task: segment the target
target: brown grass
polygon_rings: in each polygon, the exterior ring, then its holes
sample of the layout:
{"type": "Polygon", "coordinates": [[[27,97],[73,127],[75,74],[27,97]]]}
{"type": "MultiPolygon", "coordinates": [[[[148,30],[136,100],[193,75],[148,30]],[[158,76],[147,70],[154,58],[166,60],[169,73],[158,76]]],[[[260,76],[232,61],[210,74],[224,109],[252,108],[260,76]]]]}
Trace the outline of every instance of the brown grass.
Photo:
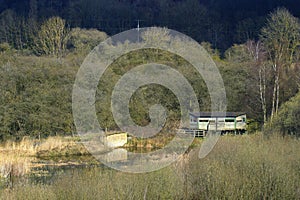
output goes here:
{"type": "Polygon", "coordinates": [[[275,135],[269,138],[264,138],[262,134],[254,134],[235,137],[233,136],[226,136],[221,138],[216,146],[210,154],[202,160],[196,159],[198,151],[193,151],[190,155],[190,159],[187,176],[189,177],[189,181],[188,185],[192,198],[196,198],[201,194],[201,199],[295,199],[300,199],[300,164],[300,140],[289,137],[283,138],[279,136],[275,135]]]}
{"type": "Polygon", "coordinates": [[[24,137],[20,142],[10,141],[6,141],[4,144],[0,145],[0,152],[10,154],[14,154],[26,156],[32,156],[36,154],[36,149],[35,140],[33,140],[27,137],[24,137]]]}
{"type": "Polygon", "coordinates": [[[125,147],[129,147],[146,148],[152,148],[157,149],[162,148],[170,142],[174,137],[175,136],[169,135],[164,135],[162,134],[155,137],[151,138],[142,139],[134,137],[131,137],[131,139],[127,141],[129,142],[123,146],[125,147]]]}
{"type": "Polygon", "coordinates": [[[116,199],[234,199],[300,199],[300,140],[296,138],[275,136],[269,138],[265,138],[260,134],[236,136],[227,136],[221,137],[214,149],[205,159],[198,159],[199,148],[192,149],[190,153],[181,157],[178,162],[168,167],[158,171],[142,174],[135,174],[123,173],[107,168],[86,168],[79,170],[74,170],[55,176],[51,185],[35,184],[29,184],[17,186],[11,191],[0,190],[0,196],[4,199],[116,199]]]}
{"type": "Polygon", "coordinates": [[[7,177],[14,176],[22,176],[29,173],[30,171],[31,160],[30,158],[21,156],[17,154],[12,154],[0,153],[0,158],[1,156],[0,163],[0,177],[9,178],[7,177]]]}
{"type": "Polygon", "coordinates": [[[20,142],[8,141],[0,145],[0,177],[17,176],[21,176],[29,173],[31,168],[31,167],[35,166],[31,163],[36,160],[36,157],[54,157],[63,156],[80,155],[84,155],[89,154],[82,145],[76,142],[77,138],[50,137],[41,141],[28,138],[24,137],[20,142]]]}
{"type": "Polygon", "coordinates": [[[89,154],[83,145],[78,142],[80,138],[66,137],[50,137],[40,143],[37,147],[36,155],[40,157],[53,157],[62,156],[81,155],[89,155],[89,154]]]}
{"type": "Polygon", "coordinates": [[[29,139],[29,138],[24,137],[20,142],[8,141],[0,146],[0,177],[2,177],[6,178],[10,176],[22,176],[30,172],[30,170],[32,158],[31,156],[35,155],[36,151],[36,147],[34,145],[34,141],[29,139]]]}

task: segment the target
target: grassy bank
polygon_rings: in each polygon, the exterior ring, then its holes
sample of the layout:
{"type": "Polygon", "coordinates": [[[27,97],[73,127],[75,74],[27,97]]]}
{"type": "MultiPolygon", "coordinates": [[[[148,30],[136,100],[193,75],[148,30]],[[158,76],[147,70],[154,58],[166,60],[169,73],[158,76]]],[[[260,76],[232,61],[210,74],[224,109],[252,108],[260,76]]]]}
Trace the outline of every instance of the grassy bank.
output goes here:
{"type": "MultiPolygon", "coordinates": [[[[202,199],[295,199],[300,199],[300,193],[300,140],[288,137],[284,138],[275,136],[267,139],[260,135],[248,135],[240,137],[223,137],[218,143],[211,154],[201,161],[193,159],[189,164],[189,169],[192,173],[189,174],[190,195],[192,199],[198,199],[199,193],[202,199]]],[[[191,154],[196,154],[199,152],[194,152],[191,154]]]]}
{"type": "Polygon", "coordinates": [[[88,168],[81,170],[70,171],[55,177],[53,183],[49,185],[37,184],[29,184],[17,186],[12,190],[4,190],[0,191],[0,195],[5,199],[22,199],[26,198],[35,199],[300,199],[300,140],[288,137],[283,138],[274,136],[268,139],[264,138],[259,133],[254,135],[234,136],[227,136],[221,137],[213,151],[204,159],[198,159],[199,148],[195,148],[187,155],[181,157],[177,162],[166,168],[155,172],[144,174],[131,174],[123,173],[106,168],[88,168]]]}
{"type": "MultiPolygon", "coordinates": [[[[68,157],[73,157],[86,155],[90,155],[86,149],[83,144],[80,143],[80,137],[50,137],[41,140],[33,139],[25,136],[22,140],[17,142],[13,141],[7,141],[1,144],[0,145],[0,177],[17,176],[22,176],[29,173],[32,167],[41,166],[37,162],[38,159],[42,159],[51,160],[51,163],[59,165],[64,164],[68,164],[68,157]]],[[[162,148],[174,137],[168,137],[160,136],[155,138],[145,139],[132,138],[123,146],[129,150],[139,148],[137,149],[142,149],[145,151],[150,151],[154,149],[162,148]]],[[[95,159],[87,159],[91,161],[90,162],[95,163],[95,159]]]]}
{"type": "Polygon", "coordinates": [[[38,140],[25,137],[19,142],[12,141],[8,141],[0,144],[0,153],[14,154],[18,155],[27,156],[46,157],[57,156],[80,155],[83,155],[88,153],[80,142],[80,138],[76,137],[62,137],[56,136],[58,137],[49,137],[45,139],[38,140]]]}
{"type": "MultiPolygon", "coordinates": [[[[160,134],[154,137],[146,138],[138,138],[133,136],[129,136],[128,142],[123,146],[124,148],[133,149],[143,149],[146,151],[151,151],[164,148],[167,144],[169,144],[174,138],[176,136],[168,133],[165,134],[160,134]]],[[[192,142],[188,151],[193,148],[200,146],[203,141],[203,138],[199,137],[195,138],[194,138],[193,142],[192,142]]]]}

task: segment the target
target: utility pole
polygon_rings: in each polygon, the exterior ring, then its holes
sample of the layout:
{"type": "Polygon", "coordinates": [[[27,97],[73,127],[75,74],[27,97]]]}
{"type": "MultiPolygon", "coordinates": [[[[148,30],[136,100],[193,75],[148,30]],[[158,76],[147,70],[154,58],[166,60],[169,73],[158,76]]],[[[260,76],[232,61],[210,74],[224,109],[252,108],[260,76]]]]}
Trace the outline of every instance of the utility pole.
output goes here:
{"type": "Polygon", "coordinates": [[[140,40],[140,22],[145,20],[138,20],[140,19],[136,20],[137,21],[137,25],[138,37],[137,39],[139,44],[140,40]]]}
{"type": "Polygon", "coordinates": [[[139,25],[140,21],[139,19],[138,22],[137,26],[138,36],[138,44],[139,42],[139,38],[140,36],[139,37],[140,33],[139,34],[140,27],[140,23],[139,25]]]}
{"type": "Polygon", "coordinates": [[[137,29],[139,32],[140,28],[140,21],[142,20],[137,20],[138,24],[137,25],[137,29]]]}

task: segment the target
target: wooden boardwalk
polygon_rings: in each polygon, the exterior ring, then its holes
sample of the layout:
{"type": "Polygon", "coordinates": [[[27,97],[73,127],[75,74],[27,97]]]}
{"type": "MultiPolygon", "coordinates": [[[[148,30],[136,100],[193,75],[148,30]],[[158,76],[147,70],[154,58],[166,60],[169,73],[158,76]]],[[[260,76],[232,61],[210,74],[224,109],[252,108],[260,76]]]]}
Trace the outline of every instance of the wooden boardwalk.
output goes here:
{"type": "Polygon", "coordinates": [[[191,129],[180,129],[179,131],[182,133],[194,135],[192,136],[196,137],[205,137],[207,132],[203,130],[191,129]]]}

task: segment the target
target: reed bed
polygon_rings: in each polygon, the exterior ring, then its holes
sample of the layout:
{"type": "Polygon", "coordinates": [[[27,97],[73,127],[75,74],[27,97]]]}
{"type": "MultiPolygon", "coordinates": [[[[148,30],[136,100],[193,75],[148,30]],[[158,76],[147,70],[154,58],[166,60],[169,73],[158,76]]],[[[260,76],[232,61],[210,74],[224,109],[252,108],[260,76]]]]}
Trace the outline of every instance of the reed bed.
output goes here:
{"type": "Polygon", "coordinates": [[[34,141],[29,139],[25,137],[19,142],[12,141],[8,141],[1,145],[0,148],[0,178],[9,178],[13,176],[24,176],[24,175],[29,173],[30,171],[31,164],[32,158],[36,153],[36,148],[34,144],[34,141]]]}
{"type": "Polygon", "coordinates": [[[0,145],[0,152],[6,152],[7,154],[11,154],[27,156],[32,156],[36,154],[37,147],[36,142],[36,140],[33,140],[27,137],[25,137],[20,141],[18,142],[14,141],[10,141],[10,140],[5,142],[0,145]]]}
{"type": "Polygon", "coordinates": [[[82,155],[89,154],[82,145],[77,142],[77,138],[51,137],[42,140],[38,140],[32,139],[25,137],[20,142],[12,141],[7,141],[0,145],[0,178],[8,178],[12,176],[22,176],[29,173],[32,166],[35,166],[31,163],[36,160],[37,157],[57,157],[61,156],[82,155]]]}
{"type": "Polygon", "coordinates": [[[140,174],[132,174],[124,173],[107,168],[94,167],[68,171],[62,174],[52,177],[54,181],[50,184],[28,184],[24,186],[17,186],[12,190],[0,190],[3,199],[110,199],[234,199],[300,199],[300,140],[295,138],[275,136],[268,138],[264,138],[261,134],[238,136],[227,136],[221,137],[214,149],[205,159],[198,159],[199,148],[194,148],[187,154],[183,156],[175,163],[164,169],[150,173],[140,174]]]}
{"type": "Polygon", "coordinates": [[[27,157],[24,157],[20,155],[12,154],[8,154],[0,153],[0,178],[8,178],[12,176],[22,176],[29,173],[30,171],[31,163],[31,159],[27,157]]]}

